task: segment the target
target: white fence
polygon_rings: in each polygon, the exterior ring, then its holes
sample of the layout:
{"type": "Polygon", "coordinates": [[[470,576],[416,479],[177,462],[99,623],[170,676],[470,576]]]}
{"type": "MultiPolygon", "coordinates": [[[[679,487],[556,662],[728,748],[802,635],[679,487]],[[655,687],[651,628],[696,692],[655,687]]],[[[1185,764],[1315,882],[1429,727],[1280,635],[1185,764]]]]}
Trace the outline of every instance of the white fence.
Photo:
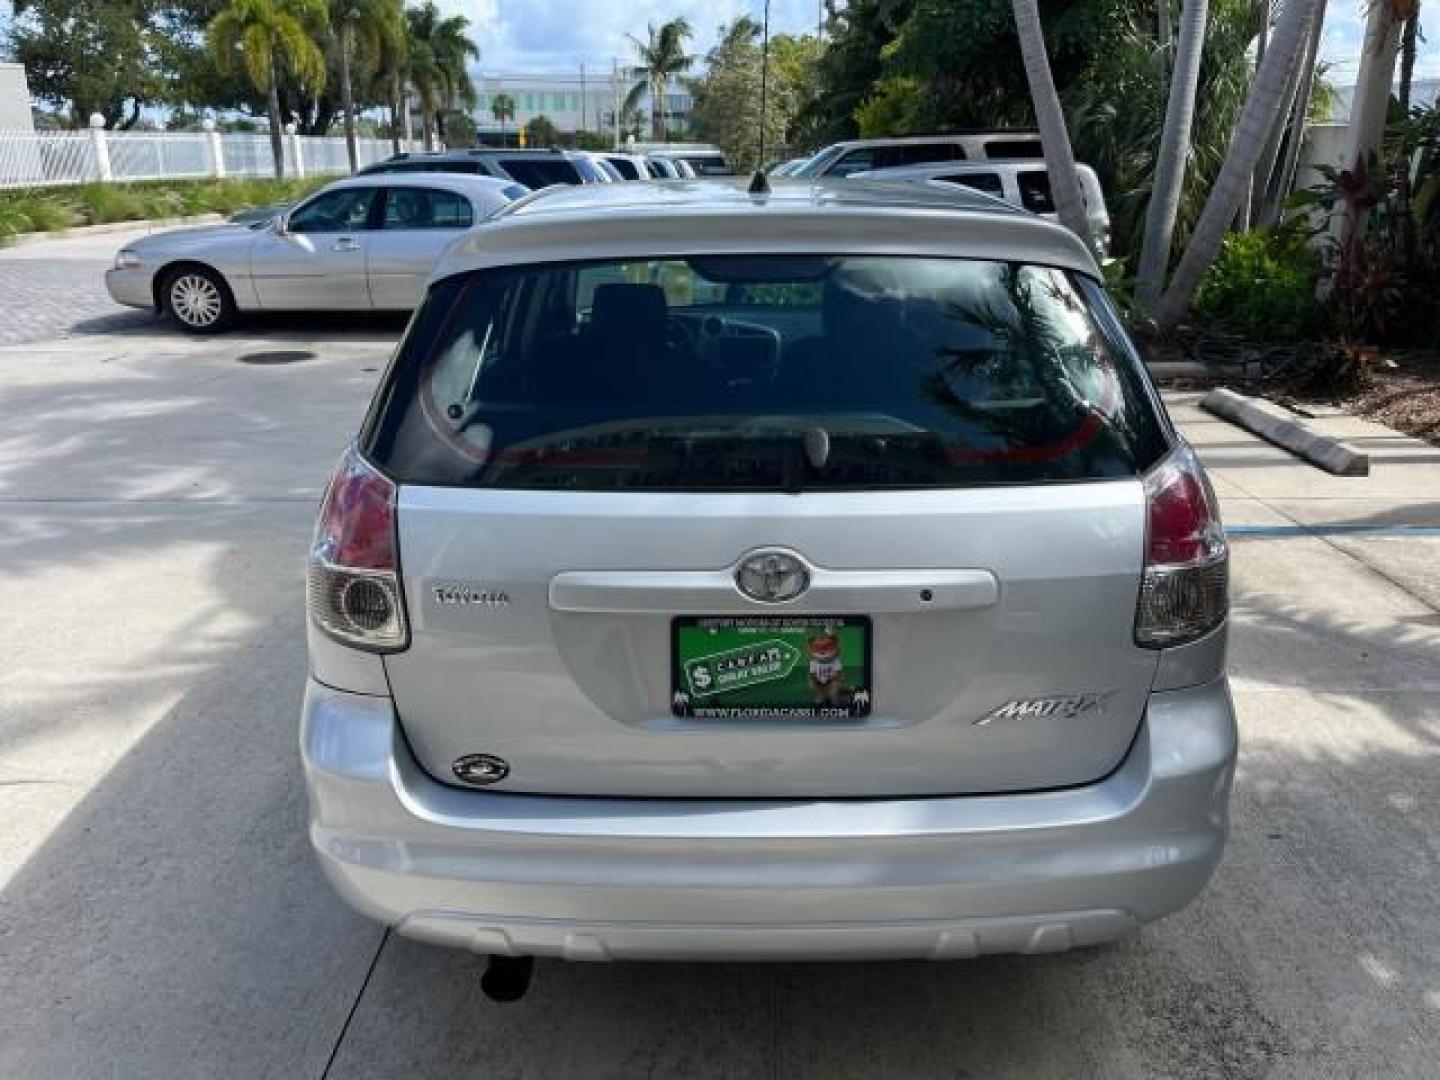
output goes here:
{"type": "MultiPolygon", "coordinates": [[[[273,176],[274,169],[269,135],[209,132],[179,133],[117,132],[95,127],[84,131],[0,131],[0,188],[171,178],[273,176]]],[[[287,133],[281,138],[286,176],[326,175],[349,172],[349,162],[344,137],[310,137],[287,133]]],[[[359,139],[357,150],[361,167],[390,156],[393,143],[383,139],[359,139]]]]}

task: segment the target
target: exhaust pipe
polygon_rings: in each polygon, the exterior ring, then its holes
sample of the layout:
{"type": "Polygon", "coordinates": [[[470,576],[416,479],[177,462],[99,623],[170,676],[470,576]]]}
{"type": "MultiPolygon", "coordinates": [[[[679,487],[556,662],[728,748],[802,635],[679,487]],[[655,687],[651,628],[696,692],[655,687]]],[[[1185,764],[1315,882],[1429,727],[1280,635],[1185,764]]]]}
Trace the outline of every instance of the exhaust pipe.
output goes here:
{"type": "Polygon", "coordinates": [[[529,988],[534,971],[534,956],[515,956],[491,955],[485,972],[481,977],[481,988],[487,997],[498,1003],[508,1003],[517,1001],[525,995],[529,988]]]}

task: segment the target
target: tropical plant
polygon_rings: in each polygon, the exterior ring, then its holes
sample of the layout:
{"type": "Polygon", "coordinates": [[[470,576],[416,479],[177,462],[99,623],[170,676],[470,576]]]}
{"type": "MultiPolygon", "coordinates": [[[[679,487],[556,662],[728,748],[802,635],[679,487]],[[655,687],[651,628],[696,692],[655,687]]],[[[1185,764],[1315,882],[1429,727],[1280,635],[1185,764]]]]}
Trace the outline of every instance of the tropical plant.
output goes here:
{"type": "Polygon", "coordinates": [[[633,35],[627,35],[635,49],[639,62],[628,73],[637,80],[627,95],[622,106],[622,113],[636,112],[640,100],[648,93],[650,101],[652,134],[657,141],[663,140],[666,130],[665,90],[671,78],[689,70],[695,58],[685,52],[685,43],[692,35],[692,28],[683,16],[662,24],[658,29],[652,24],[647,25],[647,38],[643,41],[633,35]]]}
{"type": "MultiPolygon", "coordinates": [[[[1062,90],[1077,157],[1097,170],[1112,217],[1112,253],[1134,266],[1141,247],[1144,223],[1159,157],[1170,84],[1163,48],[1158,47],[1149,19],[1131,17],[1112,32],[1107,48],[1095,56],[1086,72],[1062,90]]],[[[1253,0],[1210,0],[1195,103],[1170,250],[1183,250],[1221,165],[1253,76],[1247,53],[1260,21],[1253,0]]]]}
{"type": "Polygon", "coordinates": [[[532,147],[546,147],[558,145],[560,138],[559,130],[549,118],[543,115],[537,115],[529,120],[525,126],[526,145],[532,147]]]}
{"type": "Polygon", "coordinates": [[[508,121],[513,121],[515,117],[516,107],[514,99],[510,94],[500,93],[493,96],[491,103],[491,115],[501,127],[501,135],[503,144],[506,129],[505,126],[508,121]]]}
{"type": "Polygon", "coordinates": [[[433,0],[426,0],[421,5],[406,10],[408,37],[410,79],[421,105],[424,146],[433,150],[435,137],[445,138],[441,111],[458,105],[473,109],[478,97],[467,70],[468,63],[479,58],[479,50],[468,36],[469,19],[459,15],[443,17],[433,0]]]}
{"type": "Polygon", "coordinates": [[[1162,331],[1174,326],[1183,316],[1205,272],[1218,253],[1227,230],[1250,183],[1266,137],[1277,120],[1292,65],[1298,62],[1299,54],[1319,0],[1288,0],[1279,18],[1234,133],[1223,164],[1169,286],[1156,309],[1156,323],[1162,331]]]}
{"type": "Polygon", "coordinates": [[[1013,0],[1013,14],[1027,80],[1038,125],[1055,208],[1060,222],[1089,245],[1092,241],[1081,197],[1076,164],[1065,120],[1050,68],[1037,0],[1013,0]]]}
{"type": "MultiPolygon", "coordinates": [[[[1152,309],[1161,296],[1188,157],[1209,0],[1184,0],[1163,128],[1146,217],[1145,229],[1137,275],[1136,299],[1142,308],[1152,309]]],[[[1161,10],[1167,12],[1162,32],[1166,35],[1161,44],[1162,58],[1166,57],[1168,48],[1168,0],[1159,0],[1161,10]]]]}
{"type": "Polygon", "coordinates": [[[1270,342],[1310,338],[1321,328],[1322,310],[1316,295],[1323,261],[1308,231],[1293,225],[1274,229],[1261,229],[1228,235],[1196,293],[1192,311],[1199,317],[1253,341],[1270,342]]]}
{"type": "Polygon", "coordinates": [[[359,167],[356,127],[353,68],[357,51],[375,60],[387,54],[395,55],[406,50],[406,23],[400,0],[329,0],[329,21],[336,38],[340,75],[340,86],[344,129],[351,172],[359,167]]]}
{"type": "Polygon", "coordinates": [[[693,100],[689,121],[695,136],[720,147],[733,166],[746,170],[759,166],[758,147],[763,123],[765,145],[774,148],[791,144],[797,137],[799,114],[810,83],[820,44],[813,36],[798,38],[780,34],[770,40],[769,82],[763,119],[760,114],[762,67],[761,25],[743,14],[721,30],[719,40],[706,56],[705,75],[687,81],[693,100]]]}
{"type": "Polygon", "coordinates": [[[315,42],[314,33],[325,24],[326,12],[321,0],[230,0],[208,25],[206,41],[216,65],[223,71],[243,70],[255,88],[266,95],[275,177],[284,176],[283,121],[280,108],[279,83],[282,67],[290,69],[302,86],[317,91],[325,81],[325,57],[315,42]]]}
{"type": "MultiPolygon", "coordinates": [[[[843,6],[828,4],[827,41],[817,63],[815,92],[802,107],[799,123],[809,133],[812,144],[853,138],[860,134],[859,110],[877,91],[877,85],[887,74],[885,57],[892,53],[892,43],[914,8],[914,0],[852,0],[843,6]]],[[[905,129],[898,126],[882,132],[897,135],[905,129]]]]}

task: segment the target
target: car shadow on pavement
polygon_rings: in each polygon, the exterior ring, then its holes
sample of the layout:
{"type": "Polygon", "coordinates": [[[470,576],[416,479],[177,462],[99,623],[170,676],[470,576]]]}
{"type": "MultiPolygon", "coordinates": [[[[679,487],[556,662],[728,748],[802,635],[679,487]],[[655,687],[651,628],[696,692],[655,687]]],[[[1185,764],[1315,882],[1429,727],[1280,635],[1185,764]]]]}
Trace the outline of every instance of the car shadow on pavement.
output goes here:
{"type": "MultiPolygon", "coordinates": [[[[287,312],[283,313],[244,313],[238,317],[233,327],[214,336],[222,341],[229,335],[262,334],[294,334],[320,337],[327,340],[351,334],[393,336],[397,341],[409,319],[408,314],[388,312],[287,312]]],[[[131,309],[77,321],[68,328],[71,335],[114,334],[128,336],[143,333],[170,332],[182,338],[192,336],[169,320],[152,312],[131,309]]]]}

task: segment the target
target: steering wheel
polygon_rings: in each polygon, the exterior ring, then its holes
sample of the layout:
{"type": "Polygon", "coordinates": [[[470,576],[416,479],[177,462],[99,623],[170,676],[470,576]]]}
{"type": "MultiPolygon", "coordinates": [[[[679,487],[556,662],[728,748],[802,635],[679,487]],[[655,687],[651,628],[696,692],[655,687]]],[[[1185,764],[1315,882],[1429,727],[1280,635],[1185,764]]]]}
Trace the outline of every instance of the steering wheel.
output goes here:
{"type": "Polygon", "coordinates": [[[697,344],[696,332],[685,320],[671,313],[666,319],[665,341],[668,348],[672,351],[694,351],[697,344]]]}

